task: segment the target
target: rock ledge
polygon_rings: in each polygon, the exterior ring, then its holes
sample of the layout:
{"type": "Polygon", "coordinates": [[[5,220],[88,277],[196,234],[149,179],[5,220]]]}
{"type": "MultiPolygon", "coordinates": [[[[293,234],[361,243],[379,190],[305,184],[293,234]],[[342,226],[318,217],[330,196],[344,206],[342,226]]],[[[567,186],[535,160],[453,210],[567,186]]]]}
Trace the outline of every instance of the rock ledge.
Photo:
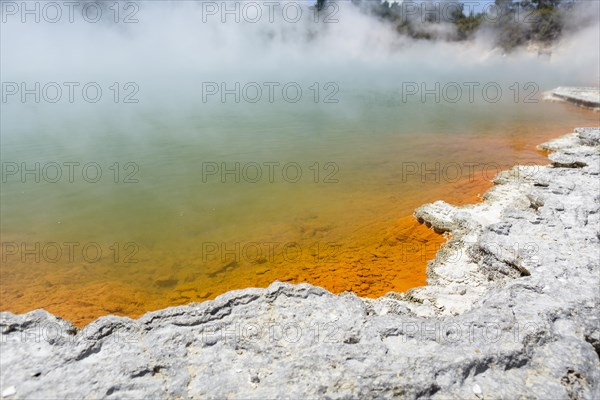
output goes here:
{"type": "Polygon", "coordinates": [[[600,88],[595,88],[591,87],[587,88],[571,87],[559,87],[559,88],[552,90],[549,97],[550,99],[567,101],[583,107],[597,110],[600,109],[600,88]]]}

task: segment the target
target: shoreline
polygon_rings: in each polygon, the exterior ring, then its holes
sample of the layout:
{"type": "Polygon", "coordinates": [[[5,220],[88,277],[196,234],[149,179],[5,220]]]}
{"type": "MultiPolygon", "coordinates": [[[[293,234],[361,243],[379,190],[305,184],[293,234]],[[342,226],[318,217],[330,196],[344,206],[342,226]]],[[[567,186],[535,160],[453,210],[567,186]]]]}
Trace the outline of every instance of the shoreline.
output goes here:
{"type": "Polygon", "coordinates": [[[128,398],[221,397],[243,398],[314,397],[487,398],[491,397],[592,398],[600,396],[600,321],[595,311],[600,303],[598,249],[600,245],[600,197],[597,191],[600,169],[600,128],[581,129],[539,146],[549,152],[550,165],[542,167],[517,167],[499,174],[480,204],[456,207],[440,201],[417,208],[415,218],[438,231],[451,233],[451,238],[427,266],[428,285],[400,293],[390,293],[377,299],[360,298],[353,294],[336,295],[312,285],[275,282],[267,288],[230,291],[210,301],[153,311],[135,320],[125,317],[103,316],[78,332],[70,323],[40,309],[23,315],[0,312],[2,358],[1,367],[2,396],[7,398],[38,397],[124,397],[128,398]]]}
{"type": "Polygon", "coordinates": [[[580,106],[580,107],[590,109],[596,111],[600,111],[600,89],[591,87],[586,88],[570,87],[560,87],[553,90],[548,93],[548,100],[555,101],[565,101],[580,106]]]}
{"type": "MultiPolygon", "coordinates": [[[[461,205],[479,202],[483,193],[493,186],[491,180],[500,171],[518,164],[543,165],[547,163],[546,155],[534,149],[537,144],[554,138],[576,126],[593,124],[596,114],[571,105],[551,104],[550,108],[566,111],[574,120],[556,127],[547,121],[536,124],[510,124],[518,130],[511,137],[500,131],[496,137],[490,133],[477,137],[468,135],[451,143],[450,150],[464,149],[462,143],[470,142],[469,148],[481,147],[486,155],[467,156],[463,150],[454,159],[462,165],[462,179],[450,183],[440,169],[440,182],[422,183],[418,173],[418,183],[402,182],[402,161],[397,161],[385,181],[397,186],[385,191],[393,195],[370,193],[365,186],[364,197],[357,197],[351,209],[361,208],[363,215],[357,215],[358,223],[351,222],[351,218],[295,218],[278,230],[286,236],[249,236],[254,241],[264,242],[263,250],[268,252],[268,241],[297,242],[306,257],[300,262],[288,262],[281,256],[270,258],[266,264],[256,264],[243,255],[243,241],[237,258],[241,261],[235,268],[219,273],[227,263],[211,262],[204,267],[202,246],[173,248],[171,253],[164,252],[171,246],[166,242],[161,244],[161,249],[139,248],[146,261],[125,269],[109,267],[115,262],[84,264],[18,262],[18,256],[9,256],[2,269],[2,310],[19,314],[42,308],[82,328],[100,317],[110,314],[138,318],[148,312],[174,306],[209,300],[230,290],[258,287],[265,288],[276,280],[296,284],[304,282],[324,288],[336,294],[351,290],[361,297],[378,298],[390,291],[401,292],[426,284],[427,261],[433,257],[445,239],[417,222],[413,215],[414,210],[423,204],[442,199],[451,204],[461,205]],[[316,243],[333,243],[341,244],[339,250],[322,247],[330,262],[324,263],[309,253],[316,243]],[[478,162],[484,167],[469,173],[465,162],[478,162]],[[378,209],[377,215],[371,213],[370,209],[378,209]],[[162,287],[177,281],[175,286],[162,287]]],[[[4,241],[19,243],[41,241],[43,234],[36,237],[10,237],[4,234],[4,241]]],[[[307,212],[298,214],[290,211],[290,215],[311,216],[307,212]]],[[[445,162],[443,158],[433,157],[434,162],[445,162]]],[[[135,240],[133,236],[120,234],[121,242],[126,235],[135,240]]],[[[403,156],[399,160],[412,160],[403,156]]]]}

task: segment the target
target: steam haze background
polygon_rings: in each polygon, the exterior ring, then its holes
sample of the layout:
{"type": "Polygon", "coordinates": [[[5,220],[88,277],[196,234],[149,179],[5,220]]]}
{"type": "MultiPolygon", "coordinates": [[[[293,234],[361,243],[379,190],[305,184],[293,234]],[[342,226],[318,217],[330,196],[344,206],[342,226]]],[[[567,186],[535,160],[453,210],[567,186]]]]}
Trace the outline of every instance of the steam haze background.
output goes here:
{"type": "Polygon", "coordinates": [[[534,81],[546,88],[558,85],[590,85],[598,82],[598,52],[600,32],[598,25],[600,18],[597,1],[579,3],[579,7],[586,8],[579,14],[588,21],[591,13],[596,16],[594,25],[566,35],[557,46],[550,59],[522,50],[508,56],[491,46],[491,40],[487,34],[482,34],[473,42],[414,41],[396,34],[392,27],[360,12],[358,8],[348,2],[339,2],[339,10],[334,17],[338,23],[315,23],[309,5],[313,2],[296,2],[305,6],[302,19],[297,23],[286,22],[277,9],[274,23],[269,23],[265,7],[259,23],[233,22],[234,16],[226,15],[227,22],[222,24],[220,15],[206,15],[204,23],[201,1],[139,1],[140,10],[135,16],[140,22],[131,24],[113,23],[107,18],[96,24],[87,23],[79,16],[73,24],[66,22],[52,23],[20,23],[13,15],[2,26],[2,81],[62,81],[132,80],[139,83],[146,107],[153,101],[164,101],[183,106],[197,95],[197,82],[228,80],[253,81],[274,80],[339,81],[342,87],[380,85],[392,88],[397,81],[495,81],[499,82],[534,81]],[[154,97],[159,92],[161,99],[154,97]]]}

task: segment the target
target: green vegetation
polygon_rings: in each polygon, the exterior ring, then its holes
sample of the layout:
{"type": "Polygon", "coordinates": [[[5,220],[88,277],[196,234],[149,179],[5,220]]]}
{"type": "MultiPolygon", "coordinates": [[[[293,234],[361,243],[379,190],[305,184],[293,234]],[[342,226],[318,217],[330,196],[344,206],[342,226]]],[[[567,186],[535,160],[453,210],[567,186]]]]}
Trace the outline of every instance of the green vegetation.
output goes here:
{"type": "Polygon", "coordinates": [[[528,0],[517,2],[510,0],[496,0],[495,4],[501,12],[497,21],[487,22],[497,35],[497,44],[507,50],[532,42],[547,44],[551,43],[560,38],[569,9],[561,6],[561,0],[528,0]]]}
{"type": "MultiPolygon", "coordinates": [[[[405,1],[404,4],[364,0],[352,0],[352,2],[363,10],[393,25],[398,33],[415,39],[461,41],[472,39],[478,31],[490,33],[496,40],[496,45],[508,50],[531,43],[550,44],[560,38],[569,19],[573,0],[495,0],[494,5],[487,8],[485,13],[466,12],[464,4],[459,1],[435,2],[424,7],[419,0],[405,1]]],[[[327,0],[318,0],[316,4],[317,9],[323,9],[327,0]]]]}
{"type": "Polygon", "coordinates": [[[459,4],[459,6],[452,12],[451,17],[454,24],[456,28],[456,40],[465,40],[471,38],[480,25],[483,19],[483,14],[474,15],[473,13],[467,16],[464,12],[464,4],[459,4]]]}

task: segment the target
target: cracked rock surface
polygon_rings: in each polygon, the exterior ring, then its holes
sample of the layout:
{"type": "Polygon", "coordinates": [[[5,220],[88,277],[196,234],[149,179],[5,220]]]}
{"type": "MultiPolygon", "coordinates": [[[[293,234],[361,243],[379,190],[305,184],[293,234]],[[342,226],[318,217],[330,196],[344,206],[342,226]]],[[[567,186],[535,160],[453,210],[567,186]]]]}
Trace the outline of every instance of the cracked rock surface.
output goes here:
{"type": "Polygon", "coordinates": [[[103,317],[79,331],[67,322],[41,310],[22,315],[0,312],[0,378],[2,398],[62,398],[177,399],[233,398],[254,399],[285,398],[476,398],[600,399],[600,291],[600,129],[583,129],[540,146],[552,152],[548,167],[516,167],[497,176],[494,187],[480,204],[457,208],[441,201],[418,208],[414,217],[441,232],[450,232],[451,239],[428,265],[428,286],[371,300],[345,294],[338,296],[316,286],[275,283],[265,289],[253,288],[225,293],[212,301],[154,311],[136,320],[112,316],[103,317]]]}

